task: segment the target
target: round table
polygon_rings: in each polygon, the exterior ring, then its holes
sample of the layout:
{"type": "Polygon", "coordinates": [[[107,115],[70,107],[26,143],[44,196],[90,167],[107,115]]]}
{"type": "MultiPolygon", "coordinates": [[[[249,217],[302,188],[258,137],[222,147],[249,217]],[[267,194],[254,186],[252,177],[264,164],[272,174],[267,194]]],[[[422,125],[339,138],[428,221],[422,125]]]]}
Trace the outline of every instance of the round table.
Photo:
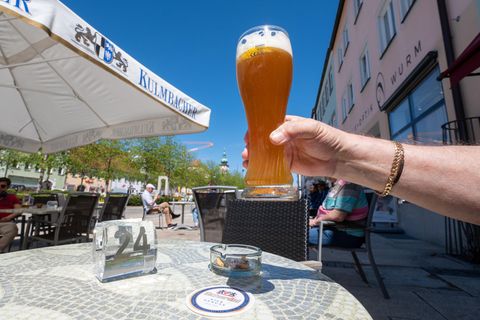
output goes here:
{"type": "Polygon", "coordinates": [[[253,281],[248,279],[233,279],[217,275],[211,272],[208,267],[210,243],[178,240],[170,240],[158,242],[157,265],[158,273],[106,283],[99,282],[93,272],[91,243],[56,246],[16,252],[2,255],[0,261],[0,314],[6,319],[54,318],[59,319],[202,319],[203,317],[190,311],[185,304],[186,298],[192,292],[207,286],[228,285],[241,288],[253,294],[255,298],[255,305],[244,314],[238,315],[236,319],[372,319],[368,313],[358,300],[342,287],[324,275],[294,261],[275,255],[263,253],[263,269],[262,276],[253,281]]]}

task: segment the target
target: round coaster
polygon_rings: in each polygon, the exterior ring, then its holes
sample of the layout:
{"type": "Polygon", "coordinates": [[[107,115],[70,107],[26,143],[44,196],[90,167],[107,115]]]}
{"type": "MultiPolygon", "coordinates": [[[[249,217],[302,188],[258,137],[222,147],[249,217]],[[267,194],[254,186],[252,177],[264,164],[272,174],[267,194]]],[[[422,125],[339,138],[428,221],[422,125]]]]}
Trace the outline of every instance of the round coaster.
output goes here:
{"type": "Polygon", "coordinates": [[[211,287],[208,287],[195,291],[188,296],[186,300],[186,304],[189,309],[194,312],[201,315],[211,317],[227,317],[237,315],[242,313],[249,309],[254,303],[254,296],[240,289],[227,286],[215,286],[211,287]]]}

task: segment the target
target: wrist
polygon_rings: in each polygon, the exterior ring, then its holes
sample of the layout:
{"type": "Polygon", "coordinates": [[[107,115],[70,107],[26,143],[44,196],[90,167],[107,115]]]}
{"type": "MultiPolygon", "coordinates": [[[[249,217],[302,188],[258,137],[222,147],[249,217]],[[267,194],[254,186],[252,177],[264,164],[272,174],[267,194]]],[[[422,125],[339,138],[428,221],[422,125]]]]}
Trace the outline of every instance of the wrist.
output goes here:
{"type": "Polygon", "coordinates": [[[334,177],[339,178],[358,184],[363,185],[376,190],[383,189],[386,177],[390,174],[391,162],[394,156],[394,148],[391,147],[392,141],[386,140],[347,133],[338,156],[337,164],[334,177]]]}

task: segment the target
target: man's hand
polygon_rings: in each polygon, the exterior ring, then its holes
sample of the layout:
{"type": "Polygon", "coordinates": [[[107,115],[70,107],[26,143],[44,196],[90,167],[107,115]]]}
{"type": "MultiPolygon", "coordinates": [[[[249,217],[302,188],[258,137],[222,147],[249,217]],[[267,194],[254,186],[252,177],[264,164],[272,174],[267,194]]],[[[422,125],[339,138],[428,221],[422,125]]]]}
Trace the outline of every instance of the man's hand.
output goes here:
{"type": "MultiPolygon", "coordinates": [[[[300,174],[308,176],[336,176],[336,165],[339,158],[348,134],[344,132],[314,120],[293,116],[286,116],[285,122],[270,134],[270,141],[276,145],[283,145],[285,148],[285,157],[291,171],[300,174]]],[[[245,137],[246,147],[242,154],[244,168],[248,166],[248,144],[248,132],[245,137]]]]}
{"type": "Polygon", "coordinates": [[[310,227],[314,227],[320,224],[319,223],[317,220],[318,219],[313,218],[315,219],[310,219],[309,221],[309,225],[310,227]]]}

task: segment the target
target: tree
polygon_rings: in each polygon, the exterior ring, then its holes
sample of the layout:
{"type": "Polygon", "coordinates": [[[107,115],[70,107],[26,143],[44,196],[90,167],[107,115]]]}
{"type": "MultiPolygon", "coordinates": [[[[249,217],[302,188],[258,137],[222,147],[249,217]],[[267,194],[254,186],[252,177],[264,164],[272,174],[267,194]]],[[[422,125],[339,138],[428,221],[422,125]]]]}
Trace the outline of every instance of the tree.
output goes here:
{"type": "Polygon", "coordinates": [[[156,184],[159,176],[168,176],[171,187],[185,185],[186,175],[185,173],[188,168],[188,163],[193,159],[188,154],[185,147],[177,142],[173,137],[156,137],[152,138],[136,139],[128,141],[128,147],[130,155],[136,167],[141,171],[143,184],[151,183],[156,184]]]}
{"type": "Polygon", "coordinates": [[[25,154],[21,152],[15,150],[9,149],[0,149],[0,164],[2,164],[5,168],[5,170],[3,176],[7,177],[8,171],[11,167],[14,167],[19,163],[23,162],[23,158],[25,157],[25,154]]]}

